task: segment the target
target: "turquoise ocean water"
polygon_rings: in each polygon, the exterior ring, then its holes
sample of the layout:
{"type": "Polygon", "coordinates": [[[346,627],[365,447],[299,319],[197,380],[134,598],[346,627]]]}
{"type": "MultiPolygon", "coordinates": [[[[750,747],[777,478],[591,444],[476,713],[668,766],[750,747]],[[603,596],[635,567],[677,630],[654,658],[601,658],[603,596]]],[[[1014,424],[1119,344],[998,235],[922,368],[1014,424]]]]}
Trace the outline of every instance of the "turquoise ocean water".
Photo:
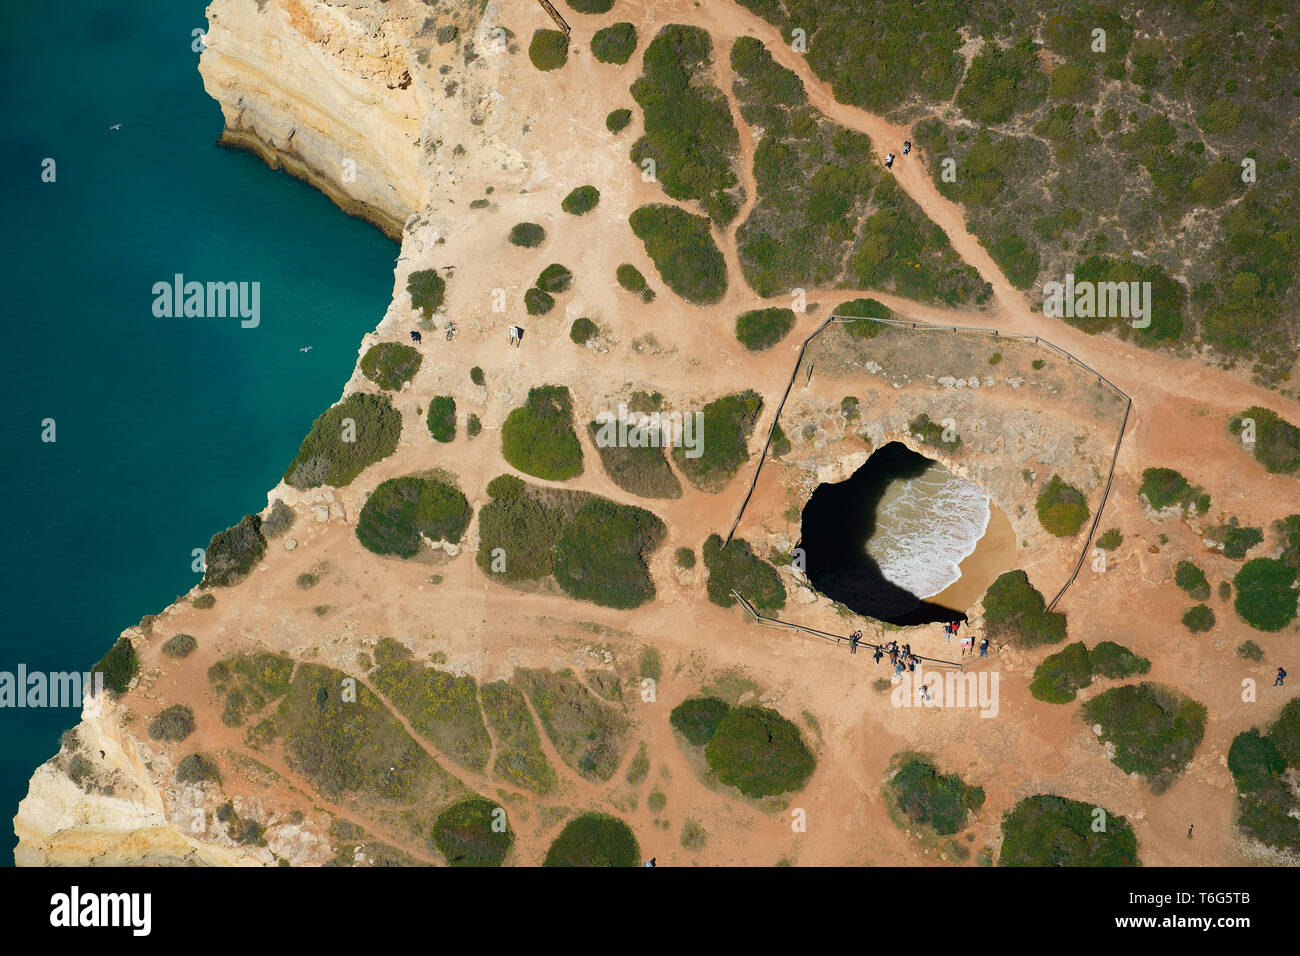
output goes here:
{"type": "MultiPolygon", "coordinates": [[[[396,246],[367,224],[347,217],[319,194],[245,154],[217,148],[221,111],[202,88],[191,31],[206,25],[200,0],[30,1],[0,10],[0,149],[4,334],[0,362],[6,409],[0,425],[0,493],[4,541],[0,556],[0,671],[83,671],[96,661],[124,628],[161,609],[196,583],[190,552],[247,512],[260,510],[316,415],[337,398],[353,365],[361,336],[377,324],[391,295],[396,246]],[[236,318],[154,318],[152,286],[178,273],[197,281],[260,282],[261,325],[245,330],[236,318]],[[56,182],[41,182],[42,160],[55,159],[56,182]],[[57,441],[41,442],[44,419],[54,419],[57,441]]],[[[59,735],[79,719],[75,710],[0,708],[0,861],[12,862],[12,817],[33,770],[57,750],[59,735]]]]}

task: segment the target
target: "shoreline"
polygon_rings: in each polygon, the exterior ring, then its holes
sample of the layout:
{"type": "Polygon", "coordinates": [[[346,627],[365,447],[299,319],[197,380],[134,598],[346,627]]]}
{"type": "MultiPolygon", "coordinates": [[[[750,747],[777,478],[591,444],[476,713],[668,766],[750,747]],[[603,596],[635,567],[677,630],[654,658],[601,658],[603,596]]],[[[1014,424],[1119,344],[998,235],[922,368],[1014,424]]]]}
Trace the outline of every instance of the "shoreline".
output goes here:
{"type": "Polygon", "coordinates": [[[283,170],[296,179],[318,190],[347,215],[363,220],[376,228],[387,238],[400,244],[405,226],[404,222],[379,209],[349,195],[320,171],[295,154],[286,152],[268,144],[249,129],[235,130],[226,126],[217,140],[217,146],[248,152],[260,158],[273,170],[283,170]]]}
{"type": "Polygon", "coordinates": [[[989,502],[990,516],[984,533],[977,542],[974,549],[958,564],[959,578],[938,594],[925,599],[929,603],[936,604],[963,613],[979,601],[998,575],[1016,566],[1017,540],[1011,522],[990,498],[989,502]]]}

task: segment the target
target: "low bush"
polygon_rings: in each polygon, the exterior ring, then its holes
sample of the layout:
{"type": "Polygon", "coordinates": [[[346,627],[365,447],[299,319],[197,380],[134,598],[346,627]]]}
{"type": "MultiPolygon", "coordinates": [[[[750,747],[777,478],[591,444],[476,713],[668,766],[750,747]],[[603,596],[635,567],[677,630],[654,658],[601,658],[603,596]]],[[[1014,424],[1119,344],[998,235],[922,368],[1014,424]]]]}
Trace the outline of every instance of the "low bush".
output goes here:
{"type": "Polygon", "coordinates": [[[382,342],[370,348],[361,359],[360,366],[363,373],[382,388],[391,391],[397,391],[417,373],[421,365],[422,357],[418,350],[408,345],[391,342],[382,342]]]}
{"type": "Polygon", "coordinates": [[[815,758],[805,743],[797,726],[772,709],[754,706],[732,707],[719,723],[704,751],[708,765],[722,783],[735,787],[748,797],[757,798],[776,795],[801,789],[815,768],[815,758]]]}
{"type": "Polygon", "coordinates": [[[410,558],[420,553],[424,538],[459,543],[473,513],[464,495],[453,486],[435,479],[407,476],[387,480],[380,484],[366,501],[361,510],[356,531],[359,542],[373,553],[410,558]]]}
{"type": "Polygon", "coordinates": [[[581,216],[593,210],[598,204],[600,200],[600,193],[596,187],[589,185],[574,188],[562,201],[562,210],[568,214],[581,216]]]}
{"type": "Polygon", "coordinates": [[[425,319],[431,319],[433,314],[445,301],[446,282],[436,269],[414,271],[408,275],[407,289],[414,309],[421,311],[425,319]]]}
{"type": "Polygon", "coordinates": [[[702,423],[704,438],[702,452],[696,457],[688,457],[686,446],[674,446],[672,454],[674,462],[696,488],[711,493],[718,493],[729,483],[740,467],[749,459],[748,440],[762,407],[762,399],[757,392],[750,390],[725,396],[707,404],[702,411],[702,423]]]}
{"type": "Polygon", "coordinates": [[[556,547],[565,523],[564,511],[546,505],[525,493],[494,498],[479,510],[479,548],[476,561],[480,569],[492,578],[506,582],[538,579],[550,574],[554,564],[556,547]]]}
{"type": "Polygon", "coordinates": [[[1210,598],[1210,586],[1204,572],[1196,565],[1190,561],[1182,560],[1175,567],[1175,584],[1199,602],[1210,598]]]}
{"type": "Polygon", "coordinates": [[[426,422],[430,435],[437,441],[443,443],[449,443],[454,440],[456,432],[456,407],[454,398],[450,396],[435,396],[430,401],[426,417],[426,422]]]}
{"type": "Polygon", "coordinates": [[[528,49],[529,59],[538,70],[550,71],[563,67],[567,61],[568,39],[565,34],[557,30],[538,29],[534,33],[528,49]]]}
{"type": "Polygon", "coordinates": [[[1114,551],[1123,543],[1123,535],[1117,528],[1111,528],[1098,537],[1096,544],[1098,548],[1108,551],[1114,551]]]}
{"type": "Polygon", "coordinates": [[[526,404],[511,411],[502,426],[502,451],[506,461],[521,472],[548,480],[561,481],[574,477],[582,472],[582,449],[573,427],[572,401],[567,386],[541,386],[530,389],[526,404]]]}
{"type": "Polygon", "coordinates": [[[737,603],[731,593],[733,589],[739,592],[758,610],[779,610],[785,606],[786,592],[779,575],[773,567],[756,556],[746,541],[736,538],[724,546],[720,536],[712,533],[703,546],[703,560],[708,572],[707,591],[710,601],[722,607],[731,607],[737,603]]]}
{"type": "Polygon", "coordinates": [[[911,755],[903,759],[885,785],[886,794],[903,816],[913,824],[926,827],[941,835],[954,835],[965,827],[970,814],[978,811],[986,797],[981,787],[967,785],[958,774],[943,774],[931,759],[918,755],[911,755]]]}
{"type": "Polygon", "coordinates": [[[238,524],[214,535],[206,549],[204,557],[205,571],[201,587],[206,588],[231,586],[244,579],[264,556],[266,549],[266,540],[262,534],[260,516],[246,515],[238,524]]]}
{"type": "Polygon", "coordinates": [[[524,300],[527,314],[531,316],[543,315],[548,313],[554,308],[555,302],[554,298],[542,289],[534,287],[526,290],[524,300]]]}
{"type": "Polygon", "coordinates": [[[1267,408],[1253,406],[1230,420],[1229,429],[1234,435],[1243,435],[1246,419],[1254,422],[1254,444],[1247,446],[1257,460],[1271,473],[1294,473],[1300,469],[1300,428],[1281,418],[1278,414],[1267,408]]]}
{"type": "Polygon", "coordinates": [[[637,208],[628,219],[634,234],[643,241],[647,252],[664,282],[674,292],[687,301],[699,305],[711,305],[721,300],[727,289],[727,280],[725,260],[711,236],[708,218],[693,215],[675,206],[660,204],[637,208]]]}
{"type": "Polygon", "coordinates": [[[749,311],[742,314],[736,319],[736,337],[747,350],[756,351],[768,349],[783,339],[794,326],[795,316],[791,309],[775,307],[749,311]]]}
{"type": "Polygon", "coordinates": [[[516,246],[527,248],[534,248],[541,245],[546,236],[545,229],[539,224],[531,222],[520,222],[513,227],[509,235],[509,242],[516,246]]]}
{"type": "Polygon", "coordinates": [[[670,724],[678,731],[693,745],[703,747],[712,739],[719,725],[731,708],[726,702],[716,697],[700,697],[688,699],[677,706],[670,714],[670,724]]]}
{"type": "Polygon", "coordinates": [[[591,48],[593,55],[599,62],[621,65],[628,62],[637,45],[637,34],[633,23],[623,21],[598,30],[592,37],[591,48]]]}
{"type": "Polygon", "coordinates": [[[92,673],[102,673],[105,688],[117,695],[125,693],[139,669],[138,657],[130,640],[125,637],[120,637],[109,650],[91,669],[92,673]]]}
{"type": "Polygon", "coordinates": [[[575,344],[584,345],[593,339],[598,333],[598,327],[590,318],[580,317],[573,322],[570,331],[570,338],[575,344]]]}
{"type": "Polygon", "coordinates": [[[341,487],[348,485],[368,466],[391,455],[396,449],[401,430],[401,416],[384,395],[353,393],[338,404],[328,409],[317,418],[284,476],[286,483],[300,490],[326,485],[341,487]]]}
{"type": "Polygon", "coordinates": [[[265,538],[269,540],[279,537],[287,532],[292,526],[296,518],[296,514],[293,509],[277,498],[271,504],[269,513],[262,523],[262,532],[265,538]]]}
{"type": "Polygon", "coordinates": [[[1069,537],[1077,534],[1090,515],[1086,500],[1082,492],[1061,480],[1059,476],[1054,475],[1043,487],[1036,502],[1037,515],[1044,529],[1057,537],[1069,537]]]}
{"type": "Polygon", "coordinates": [[[189,706],[177,703],[161,711],[149,724],[148,733],[151,739],[169,742],[177,742],[186,738],[195,730],[195,724],[193,712],[189,706]]]}
{"type": "Polygon", "coordinates": [[[616,278],[619,285],[624,289],[640,296],[644,302],[650,302],[654,300],[655,294],[649,287],[643,275],[635,266],[625,263],[617,267],[616,278]]]}
{"type": "Polygon", "coordinates": [[[455,802],[441,811],[435,821],[428,841],[452,867],[495,867],[501,865],[513,844],[514,836],[506,820],[505,811],[498,803],[478,796],[472,796],[455,802]],[[498,828],[496,824],[498,817],[505,822],[504,828],[498,828]]]}
{"type": "Polygon", "coordinates": [[[640,606],[654,598],[655,590],[647,564],[649,557],[666,536],[666,528],[658,517],[639,507],[618,504],[603,498],[593,498],[581,507],[562,533],[556,547],[554,575],[563,590],[572,597],[610,607],[628,609],[640,606]]]}
{"type": "Polygon", "coordinates": [[[1003,840],[998,860],[998,866],[1069,867],[1110,867],[1139,865],[1137,840],[1132,828],[1125,817],[1105,811],[1106,828],[1099,831],[1093,827],[1097,817],[1094,803],[1076,801],[1051,794],[1041,794],[1020,800],[1004,817],[1001,825],[1003,840]]]}
{"type": "Polygon", "coordinates": [[[606,126],[609,131],[616,134],[620,132],[631,123],[631,109],[617,109],[610,112],[606,118],[606,126]]]}
{"type": "Polygon", "coordinates": [[[1258,558],[1246,562],[1234,578],[1236,593],[1234,608],[1237,614],[1253,628],[1267,632],[1279,631],[1296,618],[1299,590],[1296,586],[1296,572],[1281,561],[1270,558],[1258,558]]]}
{"type": "Polygon", "coordinates": [[[623,821],[604,813],[592,812],[581,815],[568,823],[550,846],[543,864],[548,867],[614,867],[637,866],[641,863],[640,848],[632,831],[623,821]]]}
{"type": "Polygon", "coordinates": [[[189,784],[208,782],[220,782],[221,778],[218,766],[212,758],[199,753],[195,753],[186,756],[177,765],[175,776],[178,783],[189,784]]]}
{"type": "Polygon", "coordinates": [[[1024,571],[1017,570],[1003,573],[987,591],[983,599],[986,634],[992,638],[1005,637],[1027,647],[1059,643],[1065,639],[1067,630],[1066,617],[1063,613],[1046,611],[1044,598],[1030,583],[1024,571]]]}
{"type": "Polygon", "coordinates": [[[545,268],[539,276],[535,283],[536,287],[547,293],[559,294],[568,291],[571,286],[573,278],[571,271],[561,264],[553,263],[545,268]]]}
{"type": "Polygon", "coordinates": [[[1250,549],[1262,542],[1264,537],[1262,528],[1241,526],[1237,518],[1231,517],[1226,524],[1211,528],[1206,533],[1207,540],[1222,544],[1223,555],[1235,560],[1243,560],[1250,549]]]}
{"type": "Polygon", "coordinates": [[[1187,610],[1182,617],[1182,623],[1191,633],[1201,633],[1211,630],[1215,624],[1215,615],[1213,610],[1204,604],[1199,604],[1187,610]]]}
{"type": "Polygon", "coordinates": [[[1162,793],[1189,764],[1204,734],[1206,707],[1170,688],[1151,683],[1119,686],[1092,698],[1083,705],[1082,712],[1086,722],[1102,725],[1102,739],[1113,743],[1112,762],[1125,773],[1138,773],[1146,779],[1153,792],[1162,793]]]}
{"type": "Polygon", "coordinates": [[[161,650],[166,656],[179,659],[187,657],[198,646],[195,638],[188,634],[181,633],[175,635],[162,645],[161,650]]]}

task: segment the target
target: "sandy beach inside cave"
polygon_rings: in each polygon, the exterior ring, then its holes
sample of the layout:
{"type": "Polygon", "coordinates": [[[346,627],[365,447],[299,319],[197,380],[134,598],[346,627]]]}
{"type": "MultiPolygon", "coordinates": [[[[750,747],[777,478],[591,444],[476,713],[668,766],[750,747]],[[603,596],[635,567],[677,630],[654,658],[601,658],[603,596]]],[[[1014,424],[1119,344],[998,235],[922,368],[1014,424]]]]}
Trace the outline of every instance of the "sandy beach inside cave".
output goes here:
{"type": "Polygon", "coordinates": [[[974,551],[959,563],[960,578],[941,592],[926,600],[959,611],[966,611],[981,599],[988,587],[1002,573],[1015,567],[1017,547],[1014,529],[1003,511],[990,500],[990,516],[988,524],[974,551]]]}

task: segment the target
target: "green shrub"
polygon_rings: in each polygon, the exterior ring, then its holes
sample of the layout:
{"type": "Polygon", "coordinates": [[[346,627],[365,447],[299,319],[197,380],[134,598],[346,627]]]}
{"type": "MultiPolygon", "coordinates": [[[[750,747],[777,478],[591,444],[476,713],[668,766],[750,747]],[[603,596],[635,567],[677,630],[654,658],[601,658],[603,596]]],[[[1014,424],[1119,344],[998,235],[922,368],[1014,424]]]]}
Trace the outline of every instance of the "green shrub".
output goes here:
{"type": "Polygon", "coordinates": [[[779,423],[775,423],[773,427],[769,449],[769,453],[773,459],[779,459],[790,453],[792,446],[790,440],[781,427],[779,423]]]}
{"type": "Polygon", "coordinates": [[[785,606],[786,591],[776,570],[756,556],[746,541],[735,538],[724,547],[720,536],[712,533],[703,546],[703,559],[708,572],[707,591],[710,601],[722,607],[731,607],[737,603],[731,593],[733,589],[739,592],[758,610],[779,610],[785,606]]]}
{"type": "Polygon", "coordinates": [[[1044,529],[1057,537],[1067,537],[1076,535],[1088,518],[1090,513],[1084,495],[1076,488],[1062,481],[1059,476],[1054,475],[1043,487],[1036,502],[1037,514],[1044,529]]]}
{"type": "Polygon", "coordinates": [[[1133,653],[1121,645],[1108,641],[1099,643],[1089,651],[1089,660],[1093,673],[1109,678],[1116,679],[1147,673],[1150,669],[1150,661],[1133,653]]]}
{"type": "Polygon", "coordinates": [[[149,724],[148,733],[151,739],[172,742],[177,742],[189,736],[195,729],[194,713],[188,705],[178,704],[169,707],[160,712],[149,724]]]}
{"type": "Polygon", "coordinates": [[[644,302],[650,302],[654,300],[655,294],[649,287],[643,275],[634,265],[624,263],[617,267],[616,274],[617,283],[624,289],[640,296],[644,302]]]}
{"type": "Polygon", "coordinates": [[[1114,551],[1123,543],[1123,536],[1119,529],[1111,528],[1098,537],[1097,542],[1097,547],[1107,551],[1114,551]]]}
{"type": "Polygon", "coordinates": [[[1241,526],[1237,518],[1233,517],[1225,524],[1207,530],[1207,540],[1223,544],[1223,552],[1226,557],[1236,560],[1244,559],[1249,550],[1263,541],[1263,532],[1260,528],[1241,526]]]}
{"type": "Polygon", "coordinates": [[[436,396],[431,399],[426,418],[427,427],[431,436],[437,441],[443,443],[449,443],[454,440],[456,432],[456,407],[454,398],[450,396],[436,396]]]}
{"type": "Polygon", "coordinates": [[[572,597],[610,607],[628,609],[640,606],[654,598],[655,590],[647,564],[648,558],[664,539],[667,529],[658,517],[639,507],[618,504],[603,498],[593,498],[581,507],[561,535],[556,548],[554,575],[563,590],[572,597]]]}
{"type": "Polygon", "coordinates": [[[802,82],[795,73],[777,64],[761,41],[751,36],[741,36],[734,42],[730,55],[732,70],[745,81],[748,96],[768,106],[798,107],[808,102],[802,82]]]}
{"type": "Polygon", "coordinates": [[[547,793],[554,789],[557,781],[554,771],[542,750],[540,736],[523,694],[519,689],[503,680],[481,685],[479,692],[484,712],[496,743],[493,769],[495,776],[535,793],[547,793]]]}
{"type": "Polygon", "coordinates": [[[557,262],[546,267],[539,276],[535,286],[545,292],[558,294],[568,291],[572,283],[573,276],[570,270],[557,262]]]}
{"type": "Polygon", "coordinates": [[[197,646],[196,638],[188,634],[180,633],[175,635],[163,644],[161,650],[166,656],[179,659],[189,656],[197,646]]]}
{"type": "Polygon", "coordinates": [[[751,351],[761,351],[771,347],[784,338],[794,326],[795,316],[791,309],[776,307],[749,311],[742,314],[736,320],[736,337],[745,348],[751,351]]]}
{"type": "Polygon", "coordinates": [[[549,867],[616,867],[637,866],[641,863],[639,846],[632,831],[623,821],[604,813],[593,812],[582,815],[569,822],[550,846],[543,865],[549,867]]]}
{"type": "Polygon", "coordinates": [[[255,515],[246,515],[238,524],[213,536],[205,552],[204,558],[205,570],[201,587],[206,588],[231,586],[244,579],[265,555],[266,541],[261,532],[261,518],[255,515]]]}
{"type": "Polygon", "coordinates": [[[568,39],[565,34],[557,30],[538,29],[534,33],[528,49],[529,59],[538,70],[550,71],[563,67],[567,61],[568,39]]]}
{"type": "Polygon", "coordinates": [[[591,211],[598,205],[600,198],[599,190],[590,184],[573,189],[562,201],[562,210],[569,214],[581,216],[591,211]]]}
{"type": "Polygon", "coordinates": [[[1148,468],[1143,471],[1142,483],[1139,489],[1139,496],[1144,498],[1153,509],[1160,510],[1173,504],[1185,502],[1192,495],[1192,489],[1185,477],[1175,470],[1164,468],[1148,468]]]}
{"type": "Polygon", "coordinates": [[[385,396],[353,393],[338,404],[328,409],[317,418],[284,476],[286,483],[300,490],[326,485],[341,487],[348,485],[368,466],[391,455],[396,449],[401,430],[401,416],[385,396]]]}
{"type": "Polygon", "coordinates": [[[1259,645],[1252,640],[1246,640],[1237,647],[1235,653],[1240,659],[1255,662],[1260,662],[1263,658],[1263,652],[1259,645]]]}
{"type": "Polygon", "coordinates": [[[91,669],[91,673],[102,673],[104,686],[110,691],[118,695],[125,693],[139,669],[138,657],[130,640],[124,637],[120,637],[109,650],[91,669]]]}
{"type": "Polygon", "coordinates": [[[192,784],[210,781],[220,783],[221,778],[218,766],[210,757],[199,753],[195,753],[186,756],[177,765],[175,776],[178,783],[192,784]]]}
{"type": "Polygon", "coordinates": [[[1202,602],[1210,597],[1210,586],[1203,571],[1196,565],[1189,561],[1183,560],[1178,563],[1175,569],[1175,582],[1177,586],[1186,592],[1194,599],[1202,602]]]}
{"type": "Polygon", "coordinates": [[[598,30],[592,37],[591,46],[592,53],[599,62],[621,65],[628,62],[637,45],[637,34],[633,23],[623,21],[598,30]]]}
{"type": "Polygon", "coordinates": [[[1246,562],[1234,578],[1236,593],[1234,608],[1239,616],[1255,629],[1268,632],[1277,632],[1295,619],[1300,590],[1295,586],[1296,572],[1282,562],[1271,558],[1257,558],[1246,562]]]}
{"type": "Polygon", "coordinates": [[[646,250],[665,284],[686,301],[699,305],[711,305],[721,300],[727,289],[726,262],[709,232],[709,221],[701,216],[696,216],[674,206],[660,204],[637,208],[628,219],[635,236],[644,242],[646,250]]]}
{"type": "MultiPolygon", "coordinates": [[[[633,446],[630,441],[623,446],[609,437],[617,428],[616,423],[611,419],[603,423],[599,421],[589,423],[589,433],[603,467],[614,483],[623,489],[641,497],[670,499],[681,497],[682,489],[680,482],[669,466],[659,438],[654,445],[648,443],[643,447],[633,446]]],[[[629,421],[629,437],[635,434],[629,421]]],[[[642,436],[648,442],[648,437],[642,436]]]]}
{"type": "Polygon", "coordinates": [[[563,481],[582,473],[582,449],[573,427],[572,402],[566,386],[543,386],[531,388],[525,405],[511,411],[502,426],[502,450],[506,461],[521,472],[548,480],[563,481]]]}
{"type": "Polygon", "coordinates": [[[613,8],[614,0],[567,0],[568,5],[574,10],[583,14],[603,14],[608,12],[613,8]]]}
{"type": "Polygon", "coordinates": [[[815,767],[815,758],[805,743],[797,726],[772,709],[754,706],[732,707],[720,722],[705,748],[705,756],[710,768],[722,783],[736,787],[744,795],[755,798],[777,795],[802,788],[815,767]]]}
{"type": "Polygon", "coordinates": [[[753,390],[725,396],[707,404],[702,411],[704,438],[702,452],[696,457],[688,457],[686,446],[674,446],[672,454],[674,462],[696,488],[711,493],[718,493],[729,483],[739,469],[749,458],[747,443],[762,406],[762,398],[753,390]]]}
{"type": "Polygon", "coordinates": [[[541,245],[546,236],[545,229],[539,224],[531,222],[522,222],[515,225],[510,231],[509,238],[510,243],[516,246],[527,248],[534,248],[541,245]]]}
{"type": "Polygon", "coordinates": [[[551,295],[539,288],[534,287],[526,290],[524,300],[527,314],[531,316],[542,315],[549,313],[555,305],[555,300],[551,295]]]}
{"type": "Polygon", "coordinates": [[[617,109],[610,112],[606,118],[606,126],[609,131],[616,134],[620,132],[630,124],[631,118],[631,109],[617,109]]]}
{"type": "Polygon", "coordinates": [[[1027,647],[1059,643],[1066,638],[1066,616],[1059,612],[1046,612],[1043,596],[1030,583],[1024,571],[1017,570],[1003,573],[987,591],[983,598],[985,627],[986,633],[990,638],[1007,637],[1027,647]]]}
{"type": "Polygon", "coordinates": [[[670,714],[670,724],[678,731],[693,745],[703,747],[712,739],[719,725],[730,709],[727,703],[715,697],[700,697],[688,699],[677,706],[670,714]]]}
{"type": "Polygon", "coordinates": [[[951,441],[945,437],[946,428],[940,422],[934,422],[926,413],[922,413],[909,422],[908,429],[909,433],[921,441],[924,445],[951,453],[955,453],[961,448],[962,442],[961,437],[954,432],[951,441]]]}
{"type": "Polygon", "coordinates": [[[573,322],[570,331],[570,338],[575,344],[584,345],[596,336],[599,330],[595,323],[590,318],[580,317],[573,322]]]}
{"type": "Polygon", "coordinates": [[[424,537],[458,543],[473,514],[464,495],[453,486],[435,479],[406,476],[383,481],[373,492],[362,507],[355,532],[361,544],[373,553],[410,558],[420,553],[424,537]]]}
{"type": "Polygon", "coordinates": [[[477,366],[473,366],[470,371],[470,377],[473,384],[479,386],[485,386],[485,376],[483,370],[477,366]]]}
{"type": "Polygon", "coordinates": [[[488,482],[486,489],[490,497],[495,499],[517,497],[524,494],[527,489],[526,483],[516,475],[502,474],[488,482]]]}
{"type": "Polygon", "coordinates": [[[1078,689],[1089,686],[1093,678],[1092,667],[1087,650],[1082,642],[1076,642],[1066,646],[1060,651],[1045,658],[1036,668],[1030,687],[1030,692],[1034,698],[1048,703],[1063,704],[1074,700],[1078,689]]]}
{"type": "Polygon", "coordinates": [[[408,277],[407,290],[410,296],[413,308],[422,312],[425,319],[431,319],[433,314],[443,303],[445,298],[446,282],[438,273],[436,269],[429,269],[410,273],[408,277]]]}
{"type": "Polygon", "coordinates": [[[998,861],[998,866],[1067,867],[1139,866],[1136,837],[1126,818],[1105,811],[1105,828],[1099,832],[1093,828],[1097,817],[1094,804],[1072,800],[1052,794],[1041,794],[1020,800],[1004,817],[1001,825],[1003,841],[998,861]]]}
{"type": "Polygon", "coordinates": [[[1244,792],[1260,789],[1286,770],[1286,761],[1273,742],[1256,728],[1237,734],[1230,747],[1227,763],[1238,790],[1244,792]]]}
{"type": "Polygon", "coordinates": [[[981,787],[966,785],[958,774],[942,774],[933,761],[923,756],[913,755],[903,760],[885,785],[885,790],[889,798],[903,815],[913,824],[930,828],[940,835],[954,835],[966,826],[969,813],[976,812],[984,804],[985,794],[981,787]]]}
{"type": "Polygon", "coordinates": [[[320,579],[318,575],[304,572],[296,577],[296,586],[303,590],[309,590],[318,584],[320,579]]]}
{"type": "Polygon", "coordinates": [[[482,424],[477,414],[469,413],[467,420],[466,430],[469,438],[476,438],[482,431],[482,424]]]}
{"type": "Polygon", "coordinates": [[[276,538],[286,533],[292,526],[296,518],[295,511],[278,498],[272,502],[269,513],[262,523],[262,533],[267,540],[276,538]]]}
{"type": "Polygon", "coordinates": [[[551,573],[555,558],[554,552],[565,523],[564,512],[557,508],[551,508],[526,493],[493,498],[479,510],[479,548],[476,560],[480,569],[492,578],[507,582],[539,579],[551,573]],[[498,548],[504,556],[504,565],[493,566],[498,548]]]}
{"type": "Polygon", "coordinates": [[[1241,435],[1245,418],[1255,421],[1255,439],[1252,450],[1255,458],[1271,473],[1293,473],[1300,469],[1300,429],[1283,419],[1278,414],[1267,408],[1253,406],[1230,420],[1229,429],[1234,434],[1241,435]]]}
{"type": "Polygon", "coordinates": [[[874,338],[884,327],[879,322],[863,321],[861,319],[877,318],[892,319],[892,310],[876,300],[868,298],[860,298],[842,303],[834,309],[834,315],[843,316],[859,317],[859,321],[847,321],[842,324],[844,331],[850,335],[859,338],[874,338]]]}
{"type": "Polygon", "coordinates": [[[1028,38],[1004,50],[988,39],[970,63],[956,100],[958,106],[971,118],[982,124],[991,125],[1004,123],[1017,113],[1028,111],[1043,101],[1049,83],[1038,67],[1036,45],[1028,38]]]}
{"type": "Polygon", "coordinates": [[[679,547],[675,553],[675,559],[679,568],[686,569],[691,569],[695,567],[696,563],[696,557],[694,552],[691,548],[685,547],[679,547]]]}
{"type": "Polygon", "coordinates": [[[445,808],[438,816],[433,826],[429,841],[452,867],[490,867],[501,866],[515,838],[506,821],[504,829],[499,830],[494,825],[498,817],[505,822],[505,811],[499,804],[479,796],[473,796],[458,801],[445,808]]]}
{"type": "Polygon", "coordinates": [[[200,594],[193,598],[191,603],[194,608],[204,610],[211,609],[216,603],[214,594],[209,593],[200,594]]]}
{"type": "Polygon", "coordinates": [[[1183,624],[1191,633],[1203,633],[1213,628],[1215,623],[1215,615],[1213,610],[1204,604],[1199,604],[1186,611],[1181,619],[1183,624]]]}
{"type": "Polygon", "coordinates": [[[737,203],[727,192],[739,183],[731,162],[739,150],[739,136],[723,93],[711,85],[710,60],[712,45],[708,32],[698,27],[674,24],[664,27],[648,45],[643,58],[643,73],[630,88],[633,96],[642,109],[645,133],[632,147],[631,160],[640,166],[647,158],[655,163],[655,176],[666,194],[674,199],[700,201],[711,219],[725,225],[736,215],[737,203]]]}
{"type": "Polygon", "coordinates": [[[1158,265],[1141,263],[1135,260],[1092,256],[1073,267],[1076,286],[1081,282],[1096,282],[1095,289],[1103,283],[1151,282],[1149,326],[1134,330],[1131,318],[1119,314],[1119,308],[1104,308],[1097,302],[1090,316],[1081,316],[1077,308],[1073,317],[1064,317],[1066,322],[1091,334],[1109,330],[1127,338],[1132,336],[1139,344],[1152,345],[1177,341],[1183,335],[1186,295],[1182,286],[1158,265]],[[1116,314],[1097,315],[1103,311],[1116,314]]]}
{"type": "Polygon", "coordinates": [[[1082,712],[1087,722],[1102,725],[1102,739],[1109,740],[1114,746],[1112,762],[1124,772],[1142,774],[1155,793],[1162,793],[1190,762],[1204,734],[1206,711],[1204,706],[1172,689],[1151,683],[1119,686],[1092,698],[1083,705],[1082,712]]]}
{"type": "Polygon", "coordinates": [[[386,390],[397,391],[416,374],[420,367],[422,359],[419,351],[410,346],[392,342],[384,342],[371,347],[361,359],[360,366],[363,373],[382,388],[386,390]]]}

